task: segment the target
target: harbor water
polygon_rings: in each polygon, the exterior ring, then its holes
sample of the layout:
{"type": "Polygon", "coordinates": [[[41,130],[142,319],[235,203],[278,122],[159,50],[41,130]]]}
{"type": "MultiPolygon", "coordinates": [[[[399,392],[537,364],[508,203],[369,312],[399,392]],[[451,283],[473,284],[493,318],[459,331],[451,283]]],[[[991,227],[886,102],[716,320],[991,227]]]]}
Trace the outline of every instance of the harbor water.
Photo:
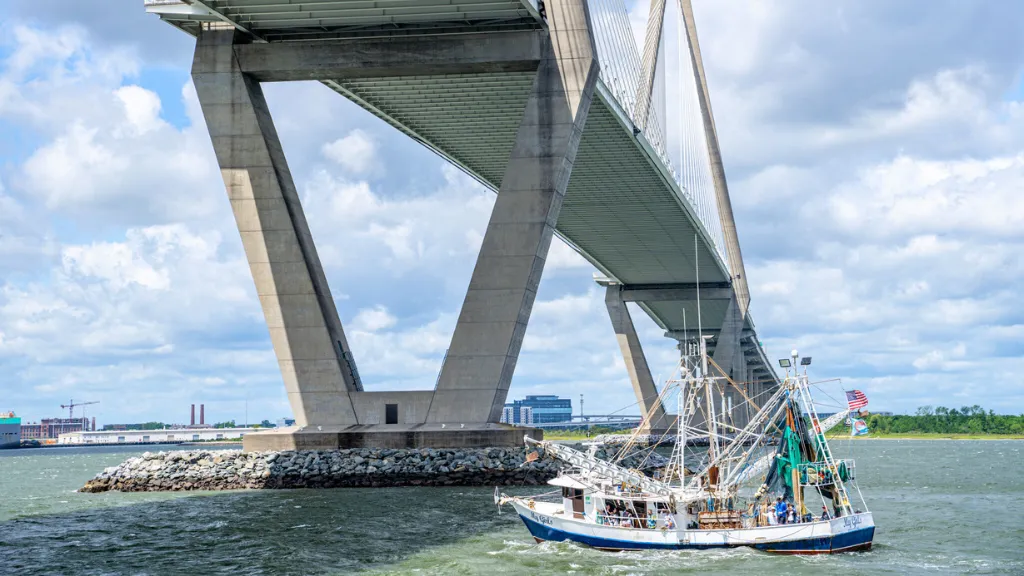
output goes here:
{"type": "MultiPolygon", "coordinates": [[[[59,448],[0,451],[0,574],[90,575],[103,574],[346,574],[358,572],[389,574],[709,574],[963,574],[1024,574],[1024,441],[866,440],[837,445],[837,455],[855,457],[863,493],[872,509],[878,527],[871,552],[809,557],[776,556],[745,549],[677,552],[609,553],[563,543],[536,544],[509,508],[500,516],[492,503],[491,488],[406,488],[182,493],[80,494],[74,491],[96,473],[144,450],[124,448],[59,448]]],[[[508,493],[537,493],[535,488],[506,488],[508,493]]]]}

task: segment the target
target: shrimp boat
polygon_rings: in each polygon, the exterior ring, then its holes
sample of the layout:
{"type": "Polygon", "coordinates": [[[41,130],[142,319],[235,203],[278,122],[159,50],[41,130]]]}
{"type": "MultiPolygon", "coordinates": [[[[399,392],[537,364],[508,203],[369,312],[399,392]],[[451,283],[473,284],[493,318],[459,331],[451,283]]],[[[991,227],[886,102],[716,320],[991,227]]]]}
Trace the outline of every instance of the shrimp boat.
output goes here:
{"type": "Polygon", "coordinates": [[[763,551],[790,554],[824,554],[871,549],[875,525],[856,481],[854,460],[834,458],[825,433],[848,415],[844,410],[820,421],[812,399],[807,372],[810,358],[801,359],[794,350],[784,381],[760,402],[747,396],[744,387],[723,376],[716,376],[708,369],[711,362],[702,338],[698,359],[681,360],[677,379],[670,379],[662,390],[661,399],[677,390],[678,405],[672,454],[666,467],[650,477],[616,463],[633,449],[628,443],[609,461],[595,458],[596,445],[587,451],[525,437],[526,445],[568,464],[564,472],[548,483],[560,490],[533,497],[494,493],[497,505],[512,505],[536,541],[570,541],[605,550],[692,549],[751,547],[763,551]],[[707,449],[696,456],[686,450],[688,442],[707,438],[707,449]],[[735,407],[725,399],[728,386],[738,390],[743,402],[735,407]],[[738,409],[746,410],[746,424],[739,427],[738,409]],[[851,502],[855,491],[859,505],[851,502]]]}

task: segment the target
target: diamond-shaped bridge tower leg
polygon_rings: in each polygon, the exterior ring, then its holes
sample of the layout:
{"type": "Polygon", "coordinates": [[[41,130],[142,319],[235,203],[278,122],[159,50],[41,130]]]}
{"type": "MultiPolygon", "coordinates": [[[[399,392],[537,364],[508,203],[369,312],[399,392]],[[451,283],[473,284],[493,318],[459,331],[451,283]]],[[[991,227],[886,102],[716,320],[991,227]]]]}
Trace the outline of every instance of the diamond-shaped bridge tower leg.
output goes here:
{"type": "Polygon", "coordinates": [[[431,422],[498,422],[505,402],[569,179],[598,75],[596,61],[589,54],[589,38],[581,2],[552,2],[551,13],[580,21],[581,30],[552,31],[554,47],[540,63],[485,235],[427,420],[431,422]]]}
{"type": "Polygon", "coordinates": [[[246,450],[380,446],[488,446],[521,444],[524,430],[499,423],[598,78],[598,68],[585,0],[549,0],[546,4],[548,29],[516,34],[427,36],[387,41],[372,39],[304,44],[286,43],[247,44],[251,38],[211,26],[200,31],[193,66],[193,77],[298,425],[293,428],[245,436],[246,450]],[[259,82],[263,81],[412,76],[435,77],[503,71],[536,72],[453,338],[435,391],[364,392],[259,82]]]}
{"type": "Polygon", "coordinates": [[[358,422],[350,395],[362,388],[321,264],[259,82],[241,72],[234,54],[235,30],[219,30],[202,32],[197,42],[192,74],[276,354],[297,425],[341,428],[358,422]]]}

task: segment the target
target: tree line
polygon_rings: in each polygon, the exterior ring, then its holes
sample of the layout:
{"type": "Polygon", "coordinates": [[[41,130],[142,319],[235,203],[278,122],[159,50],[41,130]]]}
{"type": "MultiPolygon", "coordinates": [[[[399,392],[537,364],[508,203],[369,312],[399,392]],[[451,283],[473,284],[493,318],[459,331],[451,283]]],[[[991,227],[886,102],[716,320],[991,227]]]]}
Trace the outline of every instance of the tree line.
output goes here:
{"type": "Polygon", "coordinates": [[[865,419],[871,432],[883,434],[919,433],[954,434],[1024,434],[1024,415],[997,415],[991,409],[987,411],[978,405],[955,408],[925,406],[919,407],[914,415],[897,415],[887,416],[876,414],[869,414],[865,419]]]}

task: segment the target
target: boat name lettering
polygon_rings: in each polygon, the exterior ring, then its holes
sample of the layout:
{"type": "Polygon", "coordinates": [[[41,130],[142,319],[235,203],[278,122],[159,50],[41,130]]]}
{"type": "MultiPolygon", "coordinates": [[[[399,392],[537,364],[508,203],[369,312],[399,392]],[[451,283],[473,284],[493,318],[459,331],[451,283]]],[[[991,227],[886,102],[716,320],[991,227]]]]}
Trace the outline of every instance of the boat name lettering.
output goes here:
{"type": "Polygon", "coordinates": [[[851,528],[855,528],[860,526],[862,522],[862,518],[859,516],[850,516],[846,517],[843,517],[844,523],[844,527],[851,528]]]}
{"type": "Polygon", "coordinates": [[[545,516],[536,513],[531,511],[530,515],[533,520],[539,523],[546,525],[552,525],[553,523],[551,519],[545,516]]]}

